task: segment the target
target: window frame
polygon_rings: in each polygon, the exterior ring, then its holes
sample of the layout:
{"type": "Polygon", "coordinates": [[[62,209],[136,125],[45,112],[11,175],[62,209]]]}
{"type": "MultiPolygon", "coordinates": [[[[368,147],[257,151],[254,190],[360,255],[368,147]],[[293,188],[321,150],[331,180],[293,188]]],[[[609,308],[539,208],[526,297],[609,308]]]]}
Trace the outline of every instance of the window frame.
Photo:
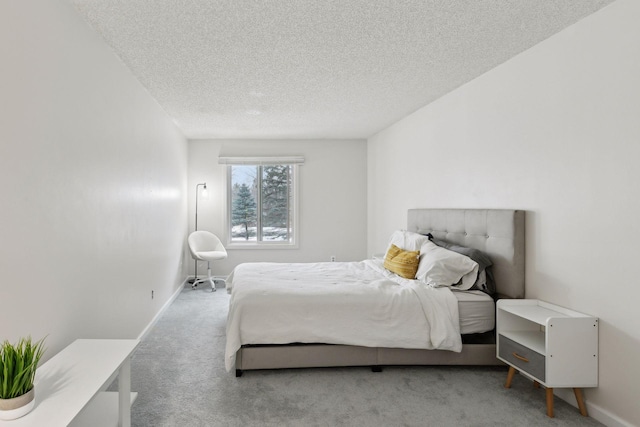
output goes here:
{"type": "MultiPolygon", "coordinates": [[[[226,248],[231,249],[297,249],[299,246],[299,164],[294,162],[280,161],[275,160],[267,162],[255,159],[255,161],[235,162],[225,162],[226,169],[225,180],[226,203],[225,214],[226,248]],[[292,200],[290,205],[292,218],[290,218],[291,230],[291,241],[258,241],[260,240],[241,242],[232,240],[232,217],[231,213],[232,203],[232,170],[233,166],[252,166],[259,167],[258,172],[260,187],[259,194],[262,194],[262,166],[285,165],[291,167],[291,188],[292,200]]],[[[258,211],[256,214],[260,223],[262,215],[259,197],[257,201],[258,211]]]]}

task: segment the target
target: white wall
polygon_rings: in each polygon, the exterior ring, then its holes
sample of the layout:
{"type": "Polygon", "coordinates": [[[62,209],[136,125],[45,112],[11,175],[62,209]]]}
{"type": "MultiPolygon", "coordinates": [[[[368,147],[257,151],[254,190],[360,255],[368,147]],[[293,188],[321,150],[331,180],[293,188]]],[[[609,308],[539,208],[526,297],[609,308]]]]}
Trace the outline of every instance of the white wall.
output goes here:
{"type": "MultiPolygon", "coordinates": [[[[211,231],[221,237],[226,235],[224,216],[226,205],[226,166],[218,164],[218,156],[282,156],[303,155],[306,162],[299,167],[299,248],[263,250],[255,249],[229,249],[229,259],[213,264],[214,274],[228,274],[238,263],[263,261],[284,262],[310,262],[329,261],[331,255],[335,255],[338,261],[352,261],[366,258],[366,140],[310,140],[302,141],[272,140],[191,140],[189,144],[188,186],[189,190],[189,231],[194,230],[195,214],[195,190],[198,183],[206,182],[209,190],[209,200],[198,199],[198,229],[211,231]]],[[[198,275],[206,274],[206,262],[198,265],[198,275]]],[[[187,258],[191,275],[194,268],[191,258],[187,258]]]]}
{"type": "Polygon", "coordinates": [[[67,2],[56,0],[33,0],[0,2],[0,195],[0,338],[12,341],[29,334],[36,338],[48,335],[46,360],[76,338],[136,338],[181,285],[187,273],[182,270],[183,248],[186,237],[186,181],[187,143],[170,119],[93,30],[80,17],[67,2]]]}
{"type": "Polygon", "coordinates": [[[600,317],[600,387],[585,392],[593,414],[616,417],[640,426],[637,398],[640,394],[640,370],[635,369],[640,353],[640,292],[636,270],[640,232],[640,199],[638,195],[640,147],[640,21],[640,1],[620,0],[395,124],[371,138],[368,145],[368,219],[369,253],[384,248],[391,231],[404,226],[408,207],[518,208],[527,210],[527,295],[600,317]]]}

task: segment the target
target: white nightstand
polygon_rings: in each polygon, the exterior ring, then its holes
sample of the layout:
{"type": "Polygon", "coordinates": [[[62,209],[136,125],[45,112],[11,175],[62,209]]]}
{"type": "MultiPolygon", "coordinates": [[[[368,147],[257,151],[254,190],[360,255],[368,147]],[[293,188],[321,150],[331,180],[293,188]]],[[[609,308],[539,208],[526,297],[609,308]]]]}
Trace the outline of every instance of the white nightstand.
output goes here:
{"type": "Polygon", "coordinates": [[[553,388],[573,388],[581,415],[588,416],[581,388],[598,386],[598,319],[587,315],[537,300],[502,299],[497,302],[497,358],[510,365],[505,387],[509,388],[514,375],[517,371],[533,380],[536,386],[543,385],[546,389],[547,415],[553,418],[553,388]]]}

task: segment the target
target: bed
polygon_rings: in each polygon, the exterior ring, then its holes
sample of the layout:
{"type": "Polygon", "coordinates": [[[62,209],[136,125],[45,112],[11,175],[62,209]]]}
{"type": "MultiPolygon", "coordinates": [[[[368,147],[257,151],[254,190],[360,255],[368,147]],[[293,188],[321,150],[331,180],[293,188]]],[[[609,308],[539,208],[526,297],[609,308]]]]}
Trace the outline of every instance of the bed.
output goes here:
{"type": "Polygon", "coordinates": [[[524,211],[499,209],[409,209],[407,216],[407,232],[429,235],[436,239],[481,251],[491,257],[495,291],[492,297],[481,291],[446,292],[442,289],[414,285],[416,281],[392,279],[382,266],[382,261],[374,259],[356,263],[324,263],[290,264],[261,263],[238,266],[229,281],[231,296],[227,329],[226,368],[240,376],[247,370],[315,367],[370,366],[375,370],[394,365],[499,365],[495,350],[495,298],[524,298],[524,211]],[[339,300],[325,301],[326,306],[319,308],[324,299],[322,288],[333,287],[346,294],[339,300]],[[367,309],[348,309],[360,297],[367,309]],[[341,324],[353,329],[350,336],[341,336],[341,324]],[[441,319],[454,315],[461,317],[450,325],[441,319]],[[370,324],[371,313],[379,313],[384,308],[385,312],[370,324]],[[452,326],[457,333],[457,340],[450,340],[452,326]],[[432,329],[425,332],[423,316],[432,329]],[[261,324],[265,329],[252,329],[252,325],[261,324]],[[434,300],[428,299],[422,294],[434,294],[434,300]],[[446,337],[434,324],[448,332],[446,337]],[[386,338],[395,334],[394,341],[386,338]],[[293,315],[285,318],[281,314],[293,315]]]}

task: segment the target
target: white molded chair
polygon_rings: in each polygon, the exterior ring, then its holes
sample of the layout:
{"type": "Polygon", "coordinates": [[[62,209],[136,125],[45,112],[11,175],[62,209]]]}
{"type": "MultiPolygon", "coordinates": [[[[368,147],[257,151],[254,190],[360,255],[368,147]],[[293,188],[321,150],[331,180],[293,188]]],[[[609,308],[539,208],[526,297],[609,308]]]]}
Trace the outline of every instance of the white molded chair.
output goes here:
{"type": "Polygon", "coordinates": [[[188,243],[191,255],[196,261],[207,261],[208,265],[208,277],[203,279],[199,279],[195,277],[192,287],[193,290],[200,283],[209,282],[212,287],[212,292],[216,291],[215,284],[215,280],[225,281],[225,278],[215,277],[212,276],[211,271],[210,262],[227,258],[227,252],[218,237],[212,233],[207,231],[195,231],[188,236],[188,243]]]}

